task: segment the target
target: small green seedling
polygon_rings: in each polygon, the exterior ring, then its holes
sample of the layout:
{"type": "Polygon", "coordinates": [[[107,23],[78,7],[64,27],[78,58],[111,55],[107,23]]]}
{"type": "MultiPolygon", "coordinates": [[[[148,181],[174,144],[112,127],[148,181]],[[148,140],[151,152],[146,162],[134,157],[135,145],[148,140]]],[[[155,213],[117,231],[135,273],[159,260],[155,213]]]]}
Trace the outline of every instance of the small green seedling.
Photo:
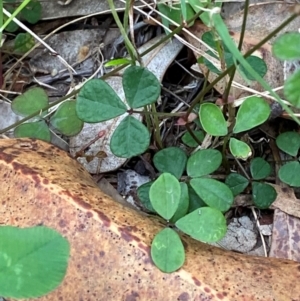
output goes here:
{"type": "MultiPolygon", "coordinates": [[[[220,167],[222,160],[222,155],[218,150],[210,149],[198,151],[187,159],[186,155],[180,148],[170,147],[157,152],[153,160],[155,167],[163,173],[153,182],[142,185],[138,190],[138,194],[142,202],[151,212],[155,212],[166,220],[169,224],[174,224],[178,229],[196,239],[205,242],[214,242],[219,240],[225,235],[227,227],[225,218],[223,213],[229,209],[233,201],[233,194],[226,184],[207,177],[211,173],[220,167]],[[179,181],[185,171],[185,169],[190,179],[187,183],[179,181]],[[151,207],[148,204],[150,199],[151,207]]],[[[182,244],[176,230],[171,228],[166,228],[157,234],[153,240],[151,253],[153,260],[160,270],[167,272],[172,272],[180,268],[184,261],[184,254],[182,244]]]]}
{"type": "Polygon", "coordinates": [[[117,157],[129,158],[140,154],[146,151],[150,143],[150,135],[149,131],[142,123],[132,116],[131,112],[136,109],[152,104],[158,99],[161,89],[160,84],[155,75],[145,68],[137,66],[130,66],[124,72],[122,81],[126,99],[126,103],[124,103],[110,86],[105,81],[96,79],[90,81],[85,84],[78,95],[76,102],[76,111],[79,118],[85,122],[91,123],[105,121],[119,116],[126,113],[127,115],[118,126],[112,136],[110,143],[111,150],[117,157]]]}
{"type": "Polygon", "coordinates": [[[269,163],[260,157],[256,157],[250,161],[250,172],[253,179],[248,179],[241,175],[236,173],[230,173],[226,178],[225,182],[231,190],[234,196],[235,196],[243,192],[249,184],[251,184],[252,196],[253,201],[256,207],[260,209],[265,209],[269,208],[271,204],[276,200],[277,195],[276,191],[273,186],[263,181],[271,174],[271,167],[269,163]]]}
{"type": "MultiPolygon", "coordinates": [[[[260,97],[253,96],[247,98],[242,104],[239,109],[236,118],[236,122],[233,130],[233,134],[237,134],[251,129],[265,122],[268,118],[271,112],[270,107],[266,101],[260,97]]],[[[220,107],[215,104],[209,103],[200,104],[199,115],[200,121],[203,128],[207,133],[213,136],[224,136],[228,134],[227,124],[220,107]]],[[[251,156],[251,149],[246,143],[235,138],[231,137],[229,141],[229,148],[232,154],[237,158],[245,160],[251,156]]]]}
{"type": "MultiPolygon", "coordinates": [[[[254,158],[250,163],[251,181],[241,175],[234,173],[229,174],[224,183],[208,177],[221,166],[222,156],[218,150],[212,149],[200,150],[189,157],[187,161],[185,153],[178,148],[170,147],[157,152],[153,160],[155,166],[162,174],[154,181],[145,184],[138,188],[138,194],[142,202],[150,212],[156,213],[165,219],[169,225],[174,225],[178,229],[195,239],[205,242],[216,242],[225,236],[227,228],[226,221],[223,213],[229,210],[233,202],[234,197],[244,191],[251,182],[252,194],[253,201],[257,208],[266,209],[273,203],[277,195],[274,187],[262,181],[271,174],[271,168],[268,162],[261,158],[254,158]],[[188,176],[187,182],[179,182],[185,170],[188,176]]],[[[165,228],[155,236],[152,246],[152,257],[158,268],[165,272],[176,271],[183,263],[183,254],[178,257],[174,254],[182,254],[182,243],[178,240],[176,228],[165,228]],[[174,245],[168,243],[168,236],[174,237],[174,245]],[[169,258],[165,254],[170,254],[169,258]]]]}

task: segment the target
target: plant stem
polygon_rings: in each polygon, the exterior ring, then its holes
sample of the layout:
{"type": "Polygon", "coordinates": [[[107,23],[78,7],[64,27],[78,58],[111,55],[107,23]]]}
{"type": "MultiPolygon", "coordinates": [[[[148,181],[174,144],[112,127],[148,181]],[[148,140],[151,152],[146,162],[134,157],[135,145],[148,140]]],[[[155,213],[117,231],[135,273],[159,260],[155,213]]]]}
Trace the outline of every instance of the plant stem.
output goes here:
{"type": "Polygon", "coordinates": [[[155,139],[160,149],[164,148],[163,147],[163,146],[160,133],[159,121],[158,118],[155,105],[153,102],[151,105],[151,110],[153,118],[153,127],[155,139]]]}
{"type": "MultiPolygon", "coordinates": [[[[243,17],[243,21],[241,29],[240,37],[238,47],[239,50],[241,51],[245,33],[246,27],[246,23],[248,14],[249,6],[249,0],[245,0],[245,5],[243,17]]],[[[236,69],[235,67],[230,73],[229,75],[230,77],[229,81],[223,96],[223,100],[227,103],[229,94],[234,77],[236,69]]]]}
{"type": "MultiPolygon", "coordinates": [[[[143,56],[147,54],[157,47],[158,46],[171,38],[176,34],[180,33],[183,28],[185,25],[182,23],[181,25],[168,34],[158,42],[153,45],[143,52],[142,51],[141,56],[143,56]]],[[[202,12],[203,11],[199,11],[199,12],[192,17],[192,18],[187,21],[187,24],[189,24],[196,20],[202,12]]]]}
{"type": "Polygon", "coordinates": [[[243,41],[244,41],[244,37],[246,29],[247,17],[248,17],[249,5],[249,0],[245,0],[244,12],[243,17],[243,22],[242,24],[240,36],[238,48],[241,52],[242,49],[243,41]]]}
{"type": "Polygon", "coordinates": [[[185,115],[185,113],[184,112],[170,113],[161,113],[157,112],[153,113],[151,111],[151,113],[147,111],[130,110],[130,113],[135,113],[147,116],[148,115],[154,115],[161,118],[177,117],[181,117],[185,115]]]}
{"type": "Polygon", "coordinates": [[[132,2],[131,0],[126,0],[125,4],[125,8],[123,22],[123,26],[126,33],[127,33],[128,29],[129,17],[129,13],[132,2]]]}
{"type": "MultiPolygon", "coordinates": [[[[235,65],[234,67],[229,74],[229,81],[226,87],[226,89],[223,96],[223,100],[227,103],[228,121],[230,125],[228,130],[228,134],[226,136],[223,141],[222,153],[223,159],[223,165],[225,168],[227,173],[229,173],[230,169],[228,160],[226,156],[226,151],[227,147],[231,134],[234,125],[235,115],[236,110],[235,109],[232,104],[233,103],[228,103],[228,98],[234,78],[236,70],[236,69],[235,65]]],[[[244,11],[243,20],[240,37],[238,48],[241,52],[244,36],[246,28],[246,23],[248,14],[249,6],[249,0],[245,0],[245,6],[244,11]]]]}
{"type": "MultiPolygon", "coordinates": [[[[235,66],[229,74],[229,81],[226,87],[226,89],[223,96],[223,100],[227,103],[228,121],[231,126],[230,125],[231,130],[227,131],[229,132],[228,136],[228,138],[230,134],[233,127],[233,123],[235,119],[235,113],[236,111],[232,104],[233,103],[228,103],[228,98],[234,78],[236,70],[235,66]]],[[[246,27],[247,18],[249,9],[249,0],[245,0],[245,4],[242,27],[239,42],[238,49],[241,51],[245,33],[246,27]]],[[[224,139],[223,150],[223,154],[225,154],[224,150],[226,149],[227,145],[228,139],[224,139]]],[[[226,156],[224,160],[227,160],[226,156]]]]}
{"type": "MultiPolygon", "coordinates": [[[[0,0],[0,10],[1,8],[0,15],[0,28],[2,28],[3,24],[3,2],[4,1],[0,0]]],[[[2,40],[2,31],[0,31],[0,44],[1,42],[0,46],[1,48],[2,40]]]]}
{"type": "MultiPolygon", "coordinates": [[[[144,113],[146,125],[149,131],[150,133],[151,131],[151,123],[152,125],[150,113],[149,114],[147,106],[144,106],[144,109],[142,113],[143,115],[144,113]]],[[[132,110],[133,113],[136,113],[134,112],[136,111],[132,110]]],[[[140,114],[140,112],[135,112],[138,113],[140,114]]]]}
{"type": "Polygon", "coordinates": [[[12,22],[13,18],[15,18],[27,5],[31,0],[24,0],[19,6],[11,15],[6,21],[3,25],[3,7],[2,0],[1,1],[1,14],[2,22],[0,24],[0,35],[8,25],[8,24],[12,22]]]}
{"type": "Polygon", "coordinates": [[[200,145],[203,143],[199,140],[190,127],[188,123],[186,123],[185,125],[185,129],[186,128],[188,132],[195,141],[200,145]]]}
{"type": "Polygon", "coordinates": [[[116,11],[115,6],[113,0],[108,0],[108,3],[115,21],[117,24],[124,39],[125,44],[129,54],[133,63],[134,65],[139,56],[127,35],[127,31],[125,31],[125,30],[116,11]]]}

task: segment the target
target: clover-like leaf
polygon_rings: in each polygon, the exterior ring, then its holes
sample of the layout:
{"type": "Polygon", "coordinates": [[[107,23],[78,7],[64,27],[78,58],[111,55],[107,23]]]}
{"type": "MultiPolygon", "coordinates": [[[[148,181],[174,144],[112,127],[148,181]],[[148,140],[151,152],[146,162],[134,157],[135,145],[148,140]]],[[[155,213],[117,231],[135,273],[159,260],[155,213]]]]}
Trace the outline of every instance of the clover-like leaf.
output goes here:
{"type": "MultiPolygon", "coordinates": [[[[198,143],[192,136],[189,132],[186,132],[182,137],[182,142],[185,144],[190,147],[197,147],[198,145],[198,143]]],[[[201,142],[204,140],[204,135],[203,131],[198,130],[200,131],[193,131],[193,133],[197,139],[201,142]]]]}
{"type": "Polygon", "coordinates": [[[25,7],[21,12],[22,17],[27,21],[32,24],[34,24],[38,22],[41,18],[42,12],[42,6],[39,0],[31,0],[25,7]]]}
{"type": "Polygon", "coordinates": [[[113,154],[119,157],[124,158],[128,158],[139,155],[146,151],[149,145],[150,141],[150,135],[148,129],[139,121],[133,117],[129,115],[123,119],[114,132],[111,138],[110,145],[111,150],[113,154]]]}
{"type": "MultiPolygon", "coordinates": [[[[222,71],[209,60],[207,58],[203,57],[203,62],[206,67],[212,72],[218,74],[218,75],[222,73],[222,71]]],[[[218,60],[217,55],[212,52],[213,51],[208,50],[207,52],[206,50],[206,54],[216,59],[217,62],[218,60]]],[[[232,54],[230,53],[224,53],[225,62],[228,58],[232,59],[232,54]]]]}
{"type": "Polygon", "coordinates": [[[243,176],[237,173],[230,173],[226,178],[225,183],[231,190],[234,196],[236,196],[244,191],[245,188],[249,185],[249,181],[243,176]]]}
{"type": "Polygon", "coordinates": [[[223,212],[227,211],[233,203],[233,195],[229,187],[225,184],[216,180],[208,178],[195,178],[190,181],[190,184],[195,191],[205,203],[209,206],[217,209],[223,212]]]}
{"type": "Polygon", "coordinates": [[[299,178],[300,172],[300,166],[299,162],[295,161],[291,162],[289,162],[283,165],[279,170],[278,176],[281,181],[293,187],[300,187],[300,176],[299,178]]]}
{"type": "Polygon", "coordinates": [[[125,94],[127,102],[131,108],[139,108],[150,104],[155,102],[158,98],[160,94],[161,87],[159,82],[155,75],[144,67],[136,66],[129,66],[125,71],[123,75],[123,87],[125,94]]]}
{"type": "Polygon", "coordinates": [[[210,174],[211,173],[218,169],[221,164],[222,160],[222,155],[219,150],[211,149],[202,149],[204,150],[199,150],[195,153],[188,159],[187,166],[187,174],[191,177],[198,177],[210,174]]]}
{"type": "Polygon", "coordinates": [[[166,273],[171,273],[175,271],[181,267],[184,263],[185,259],[185,253],[183,245],[179,236],[172,228],[166,228],[157,233],[152,242],[151,247],[151,256],[153,261],[158,268],[162,271],[166,273]]]}
{"type": "Polygon", "coordinates": [[[30,50],[35,44],[35,40],[32,35],[31,35],[28,33],[20,33],[16,36],[14,44],[14,51],[19,54],[19,53],[22,54],[30,50]]]}
{"type": "Polygon", "coordinates": [[[244,101],[238,111],[236,119],[236,123],[233,130],[234,133],[239,133],[253,128],[261,124],[267,120],[271,112],[269,104],[265,100],[260,97],[255,96],[251,96],[244,101]]]}
{"type": "MultiPolygon", "coordinates": [[[[221,41],[217,39],[216,33],[215,35],[214,32],[210,31],[204,32],[201,38],[203,42],[204,42],[212,48],[216,50],[217,48],[217,43],[220,43],[221,41]]],[[[192,1],[195,2],[195,0],[192,1]]],[[[196,3],[193,4],[196,5],[196,3]]]]}
{"type": "Polygon", "coordinates": [[[252,153],[251,149],[248,144],[247,144],[244,142],[234,138],[230,138],[229,145],[230,150],[233,156],[239,159],[246,160],[252,155],[252,153]]]}
{"type": "MultiPolygon", "coordinates": [[[[248,57],[247,56],[246,60],[253,69],[262,77],[263,77],[266,75],[267,71],[267,66],[264,60],[256,56],[253,55],[248,57]]],[[[256,79],[242,66],[240,66],[240,71],[245,75],[248,80],[254,81],[256,79]]]]}
{"type": "Polygon", "coordinates": [[[251,174],[254,180],[258,180],[263,179],[269,176],[271,172],[271,167],[269,163],[262,158],[258,157],[257,157],[250,161],[250,168],[251,174]]]}
{"type": "Polygon", "coordinates": [[[145,183],[138,187],[137,191],[137,195],[139,199],[145,208],[149,211],[153,213],[157,213],[156,212],[151,203],[149,193],[151,185],[155,182],[153,181],[152,181],[145,183]]]}
{"type": "Polygon", "coordinates": [[[182,175],[185,169],[187,160],[187,156],[185,152],[181,149],[177,147],[169,147],[161,150],[154,155],[153,160],[154,166],[161,172],[167,172],[172,174],[177,178],[179,179],[182,175]]]}
{"type": "Polygon", "coordinates": [[[45,121],[39,121],[37,122],[32,122],[24,123],[18,126],[14,129],[14,134],[15,138],[21,138],[25,137],[34,138],[46,141],[46,142],[50,142],[51,140],[51,134],[49,129],[45,121]]]}
{"type": "Polygon", "coordinates": [[[300,70],[297,71],[286,79],[284,83],[284,94],[286,98],[294,107],[299,108],[300,108],[300,93],[299,88],[300,74],[300,70]]]}
{"type": "Polygon", "coordinates": [[[176,225],[180,230],[189,235],[193,238],[205,242],[214,242],[218,241],[224,237],[226,233],[227,229],[226,220],[223,214],[218,210],[213,208],[207,207],[203,207],[190,213],[177,221],[176,225]]]}
{"type": "Polygon", "coordinates": [[[276,191],[273,186],[269,185],[269,184],[257,182],[253,182],[252,185],[252,195],[255,206],[260,209],[265,209],[269,208],[271,204],[276,200],[277,195],[276,191]]]}
{"type": "Polygon", "coordinates": [[[172,175],[168,173],[164,173],[159,176],[151,186],[149,193],[151,203],[156,212],[165,219],[168,220],[174,215],[178,207],[180,201],[181,193],[181,188],[178,180],[172,175]]]}
{"type": "Polygon", "coordinates": [[[55,113],[51,118],[50,121],[51,125],[58,130],[64,135],[69,136],[73,136],[77,134],[82,130],[83,126],[83,122],[82,120],[78,118],[76,111],[76,103],[73,101],[66,101],[60,105],[55,113]]]}
{"type": "Polygon", "coordinates": [[[30,115],[48,106],[48,97],[44,89],[37,87],[35,87],[28,90],[24,93],[23,94],[16,97],[12,102],[11,107],[15,114],[20,115],[25,117],[30,115]]]}
{"type": "MultiPolygon", "coordinates": [[[[12,21],[6,26],[5,30],[8,32],[13,32],[17,31],[19,27],[18,24],[17,24],[13,21],[12,21]]],[[[8,18],[6,15],[3,15],[3,21],[6,22],[8,18]]],[[[13,13],[14,9],[7,8],[7,10],[11,13],[13,13]]],[[[19,13],[16,17],[17,17],[17,20],[20,16],[20,15],[19,13]]]]}
{"type": "Polygon", "coordinates": [[[201,105],[200,106],[199,114],[200,120],[200,121],[204,130],[209,134],[213,136],[223,136],[227,135],[228,131],[227,126],[225,119],[221,110],[217,105],[210,103],[205,103],[201,105]]]}
{"type": "Polygon", "coordinates": [[[300,137],[299,133],[290,131],[280,134],[276,139],[276,143],[279,148],[284,152],[292,156],[296,156],[298,153],[300,146],[300,137]]]}
{"type": "Polygon", "coordinates": [[[300,36],[299,32],[291,32],[280,35],[273,43],[272,50],[274,55],[281,60],[296,60],[300,58],[300,36]]]}
{"type": "Polygon", "coordinates": [[[122,101],[116,93],[105,81],[98,79],[93,79],[84,84],[77,97],[76,104],[76,110],[78,117],[82,120],[86,122],[93,123],[104,121],[114,118],[123,114],[127,111],[126,105],[122,101]]]}

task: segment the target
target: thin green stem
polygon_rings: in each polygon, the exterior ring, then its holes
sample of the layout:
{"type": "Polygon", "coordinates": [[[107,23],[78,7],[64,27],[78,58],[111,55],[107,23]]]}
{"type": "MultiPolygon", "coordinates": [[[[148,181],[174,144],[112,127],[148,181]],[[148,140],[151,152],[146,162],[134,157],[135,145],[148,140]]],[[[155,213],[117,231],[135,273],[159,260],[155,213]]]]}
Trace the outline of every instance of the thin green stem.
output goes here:
{"type": "Polygon", "coordinates": [[[163,147],[163,144],[161,138],[160,131],[159,122],[156,110],[155,104],[153,102],[151,105],[151,110],[153,118],[153,127],[155,139],[160,149],[164,148],[163,147]]]}
{"type": "Polygon", "coordinates": [[[127,34],[127,30],[126,32],[125,30],[116,11],[115,6],[113,0],[108,0],[108,3],[115,21],[124,39],[124,43],[125,43],[127,49],[133,63],[134,65],[139,56],[131,42],[127,34]]]}
{"type": "Polygon", "coordinates": [[[212,33],[212,34],[216,36],[214,38],[216,42],[216,49],[220,59],[221,66],[221,70],[225,70],[226,69],[226,65],[224,51],[222,43],[218,36],[218,34],[213,28],[212,33]]]}
{"type": "Polygon", "coordinates": [[[241,51],[244,39],[244,35],[245,35],[247,19],[248,15],[249,7],[249,0],[245,0],[244,11],[243,17],[243,21],[241,29],[240,37],[239,42],[238,49],[241,51]]]}
{"type": "MultiPolygon", "coordinates": [[[[144,109],[142,113],[145,117],[145,119],[146,125],[150,133],[151,131],[151,126],[152,122],[150,121],[152,121],[151,117],[151,113],[149,112],[148,111],[147,106],[144,106],[144,109]]],[[[141,114],[141,112],[140,111],[136,111],[136,112],[133,110],[131,111],[134,113],[138,113],[141,114]]]]}
{"type": "MultiPolygon", "coordinates": [[[[246,27],[247,18],[249,9],[249,0],[246,0],[245,2],[245,6],[244,10],[242,28],[241,26],[241,31],[238,48],[241,51],[245,33],[246,27]]],[[[223,96],[223,100],[224,100],[226,104],[228,102],[228,98],[232,84],[235,75],[236,69],[235,67],[229,74],[229,81],[227,85],[223,96]]],[[[230,104],[228,104],[228,108],[229,120],[230,121],[234,118],[235,110],[230,109],[230,104]]]]}
{"type": "Polygon", "coordinates": [[[185,113],[184,112],[170,113],[151,112],[151,113],[147,111],[144,108],[144,111],[132,110],[130,110],[130,113],[134,113],[144,115],[146,116],[151,115],[151,116],[154,115],[160,118],[164,118],[177,117],[181,117],[185,115],[185,113]]]}
{"type": "Polygon", "coordinates": [[[123,21],[123,25],[125,32],[128,32],[129,16],[130,9],[131,7],[131,2],[133,1],[129,0],[126,0],[125,4],[125,8],[123,21]]]}
{"type": "MultiPolygon", "coordinates": [[[[150,47],[143,52],[142,51],[141,56],[143,56],[147,54],[157,47],[161,44],[173,37],[175,34],[179,34],[184,27],[185,26],[182,22],[182,24],[171,32],[161,39],[161,40],[150,47]]],[[[201,11],[196,14],[190,19],[187,22],[187,24],[189,24],[196,20],[202,12],[201,11]]]]}
{"type": "Polygon", "coordinates": [[[188,132],[195,141],[200,145],[202,144],[202,143],[194,133],[190,127],[188,123],[186,123],[185,125],[185,129],[186,128],[188,132]]]}
{"type": "MultiPolygon", "coordinates": [[[[0,28],[2,28],[3,24],[3,2],[4,1],[0,0],[0,10],[1,8],[0,15],[0,28]]],[[[2,31],[0,31],[0,43],[2,43],[2,31]]]]}
{"type": "MultiPolygon", "coordinates": [[[[235,65],[234,68],[230,71],[229,76],[229,80],[227,85],[223,96],[223,100],[227,103],[227,107],[228,117],[228,121],[230,125],[230,127],[226,136],[223,141],[223,146],[222,150],[223,158],[223,165],[227,171],[228,173],[229,171],[229,164],[227,158],[225,154],[226,154],[227,145],[229,141],[234,124],[235,116],[236,111],[232,104],[233,103],[228,103],[228,98],[234,78],[236,70],[236,69],[235,65]]],[[[249,8],[249,0],[245,0],[245,5],[243,17],[243,21],[241,29],[240,39],[239,40],[238,49],[241,51],[244,39],[245,32],[246,28],[247,19],[249,8]]]]}
{"type": "MultiPolygon", "coordinates": [[[[11,15],[6,21],[3,25],[3,18],[2,21],[0,24],[1,25],[0,29],[0,33],[2,33],[7,26],[12,22],[13,18],[15,18],[26,6],[31,0],[24,0],[19,6],[11,15]]],[[[3,17],[3,5],[2,0],[1,1],[1,7],[2,19],[3,17]]]]}

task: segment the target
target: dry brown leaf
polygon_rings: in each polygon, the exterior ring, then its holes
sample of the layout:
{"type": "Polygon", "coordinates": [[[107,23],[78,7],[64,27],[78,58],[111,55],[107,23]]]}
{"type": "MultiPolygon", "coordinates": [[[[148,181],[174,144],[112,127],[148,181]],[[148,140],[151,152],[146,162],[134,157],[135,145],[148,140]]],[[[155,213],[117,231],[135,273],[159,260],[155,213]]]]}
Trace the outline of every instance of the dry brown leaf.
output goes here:
{"type": "Polygon", "coordinates": [[[183,267],[175,273],[169,274],[162,273],[153,265],[150,255],[150,246],[154,235],[164,226],[160,219],[142,214],[116,202],[99,190],[89,174],[74,160],[66,153],[47,143],[28,139],[0,140],[0,174],[2,181],[0,188],[1,201],[0,224],[24,227],[37,225],[41,223],[58,231],[68,239],[71,245],[71,255],[66,277],[60,287],[48,295],[37,300],[42,301],[58,300],[71,301],[78,300],[103,301],[119,301],[123,300],[148,301],[203,300],[244,301],[258,300],[265,301],[283,301],[300,300],[300,290],[295,288],[300,276],[300,264],[292,261],[248,256],[219,249],[193,240],[186,236],[182,236],[186,250],[186,261],[183,267]]]}
{"type": "Polygon", "coordinates": [[[300,200],[296,198],[295,194],[293,189],[289,187],[283,187],[279,185],[275,185],[271,185],[276,189],[277,197],[275,201],[272,205],[272,208],[275,208],[273,222],[272,241],[269,256],[279,258],[283,258],[293,260],[300,262],[300,200]]]}
{"type": "Polygon", "coordinates": [[[300,219],[290,215],[278,209],[276,209],[274,213],[273,227],[272,236],[272,241],[269,256],[277,258],[283,258],[293,260],[300,262],[300,219]]]}
{"type": "Polygon", "coordinates": [[[295,217],[300,218],[300,200],[295,197],[294,190],[291,188],[287,187],[283,187],[279,185],[271,184],[275,189],[277,193],[277,197],[271,208],[277,208],[286,213],[295,217]]]}

